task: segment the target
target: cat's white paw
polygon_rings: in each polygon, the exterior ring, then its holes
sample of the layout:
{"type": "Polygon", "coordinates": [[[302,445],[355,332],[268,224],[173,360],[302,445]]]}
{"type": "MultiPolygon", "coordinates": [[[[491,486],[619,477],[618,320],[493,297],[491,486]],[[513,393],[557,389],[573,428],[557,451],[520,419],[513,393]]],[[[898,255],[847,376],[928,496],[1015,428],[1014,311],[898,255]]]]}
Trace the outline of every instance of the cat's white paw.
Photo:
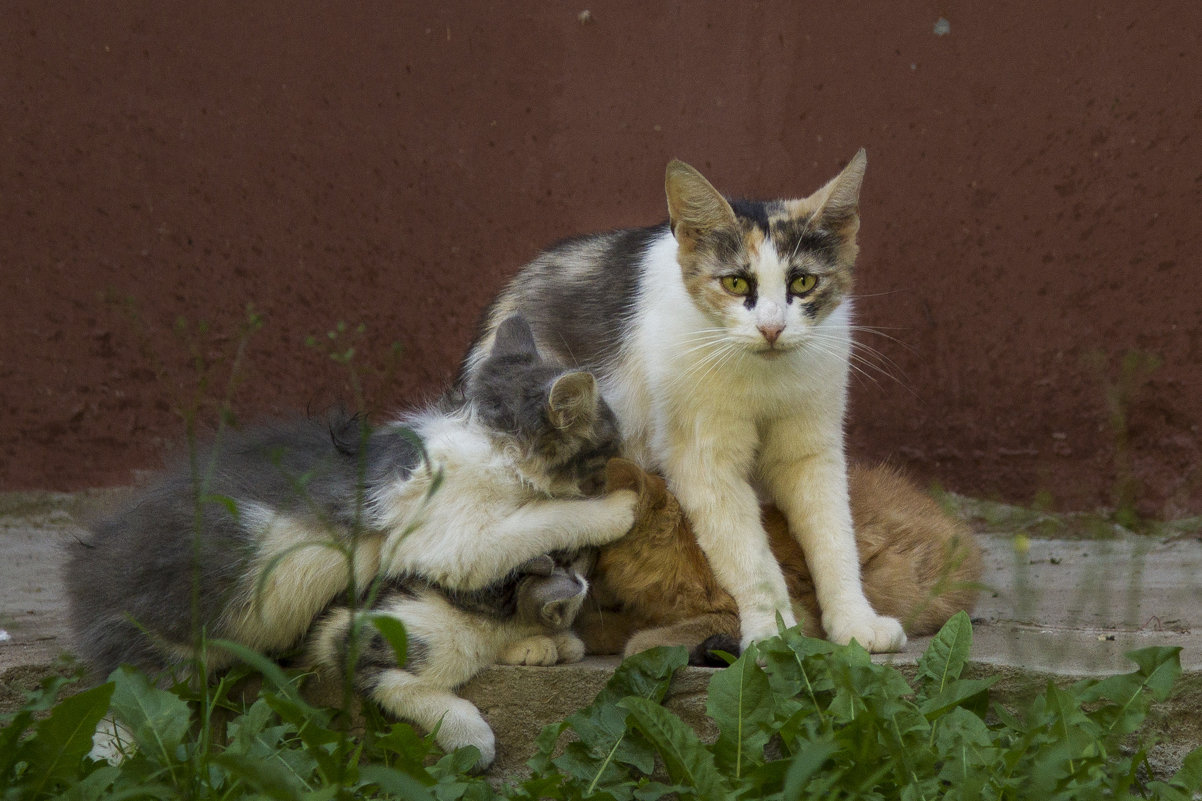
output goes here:
{"type": "Polygon", "coordinates": [[[559,658],[556,642],[550,637],[543,635],[528,637],[510,645],[499,654],[498,661],[503,664],[518,665],[530,665],[547,666],[556,664],[559,658]]]}
{"type": "Polygon", "coordinates": [[[440,746],[448,753],[467,746],[475,746],[480,753],[480,757],[473,769],[477,771],[484,771],[492,764],[496,755],[496,744],[495,737],[491,729],[475,707],[467,704],[469,708],[449,709],[444,716],[438,729],[437,740],[440,746]]]}
{"type": "Polygon", "coordinates": [[[557,659],[558,663],[574,663],[580,661],[585,657],[586,647],[584,643],[578,636],[571,632],[562,632],[554,636],[554,641],[558,654],[557,659]]]}
{"type": "Polygon", "coordinates": [[[840,644],[848,644],[853,638],[866,650],[873,653],[900,651],[905,646],[907,639],[900,622],[895,619],[878,615],[871,611],[858,615],[826,615],[823,619],[823,626],[830,641],[840,644]]]}
{"type": "Polygon", "coordinates": [[[742,635],[740,646],[742,651],[746,651],[752,643],[768,639],[779,634],[779,628],[776,615],[779,614],[786,629],[796,625],[796,620],[791,610],[783,609],[771,614],[753,615],[745,615],[740,620],[742,635]]]}
{"type": "Polygon", "coordinates": [[[636,521],[636,508],[638,501],[638,494],[632,490],[625,489],[612,492],[598,501],[604,513],[597,521],[595,536],[590,544],[597,545],[604,545],[619,539],[630,531],[636,521]]]}

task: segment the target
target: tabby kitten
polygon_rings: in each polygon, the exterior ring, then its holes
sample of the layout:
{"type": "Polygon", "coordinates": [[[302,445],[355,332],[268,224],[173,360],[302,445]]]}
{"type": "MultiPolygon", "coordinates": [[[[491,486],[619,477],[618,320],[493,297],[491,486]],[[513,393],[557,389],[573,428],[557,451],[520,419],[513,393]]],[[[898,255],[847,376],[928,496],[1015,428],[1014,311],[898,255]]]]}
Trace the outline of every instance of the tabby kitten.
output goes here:
{"type": "Polygon", "coordinates": [[[859,217],[858,198],[867,160],[862,149],[840,174],[807,199],[766,202],[728,201],[695,169],[677,160],[667,165],[668,224],[583,237],[558,244],[525,266],[494,302],[481,335],[466,358],[460,377],[470,382],[484,364],[499,323],[513,312],[528,318],[541,351],[561,364],[591,370],[618,418],[625,455],[667,477],[719,582],[738,604],[743,643],[774,635],[779,614],[787,625],[795,624],[786,584],[760,519],[759,491],[782,511],[813,575],[825,633],[837,643],[855,639],[873,652],[902,648],[906,639],[899,621],[876,614],[863,592],[849,505],[843,435],[851,341],[851,291],[859,217]]]}
{"type": "MultiPolygon", "coordinates": [[[[659,476],[648,474],[627,460],[613,459],[607,469],[609,489],[630,488],[639,492],[636,523],[628,535],[602,548],[591,577],[590,594],[575,626],[590,653],[620,653],[627,656],[661,644],[691,647],[694,664],[712,664],[707,652],[712,648],[738,652],[740,635],[738,611],[732,596],[720,588],[677,501],[659,476]]],[[[849,475],[851,505],[864,588],[873,608],[900,619],[909,635],[933,634],[958,610],[972,611],[982,570],[981,551],[967,526],[943,512],[935,502],[892,468],[852,466],[849,475]]],[[[781,566],[791,599],[808,635],[821,637],[820,610],[807,562],[778,509],[764,506],[762,515],[775,559],[781,566]]]]}
{"type": "MultiPolygon", "coordinates": [[[[582,498],[581,484],[594,476],[616,448],[616,425],[591,375],[543,362],[524,321],[506,320],[472,381],[433,406],[368,434],[355,419],[331,427],[308,420],[259,428],[218,441],[197,459],[204,472],[197,482],[186,465],[176,465],[120,513],[96,526],[90,541],[73,546],[66,569],[69,616],[80,653],[102,677],[124,662],[152,671],[188,666],[198,625],[208,637],[228,639],[271,655],[294,648],[319,612],[352,584],[363,589],[377,576],[418,577],[452,590],[470,592],[495,584],[532,559],[552,551],[602,544],[623,535],[633,522],[634,493],[628,490],[600,498],[582,498]]],[[[228,654],[209,649],[208,668],[217,669],[232,661],[228,654]]]]}
{"type": "Polygon", "coordinates": [[[584,576],[596,553],[579,555],[551,554],[521,566],[500,582],[479,590],[452,590],[419,576],[397,576],[386,581],[370,612],[403,621],[408,641],[407,661],[400,665],[390,644],[369,624],[362,626],[359,643],[352,642],[356,615],[346,606],[335,607],[318,621],[309,637],[308,662],[333,679],[350,674],[357,692],[392,714],[437,732],[436,740],[446,752],[473,745],[481,752],[476,769],[486,769],[495,758],[495,736],[477,708],[453,691],[493,663],[541,665],[580,661],[585,651],[583,643],[569,630],[589,588],[584,576]]]}

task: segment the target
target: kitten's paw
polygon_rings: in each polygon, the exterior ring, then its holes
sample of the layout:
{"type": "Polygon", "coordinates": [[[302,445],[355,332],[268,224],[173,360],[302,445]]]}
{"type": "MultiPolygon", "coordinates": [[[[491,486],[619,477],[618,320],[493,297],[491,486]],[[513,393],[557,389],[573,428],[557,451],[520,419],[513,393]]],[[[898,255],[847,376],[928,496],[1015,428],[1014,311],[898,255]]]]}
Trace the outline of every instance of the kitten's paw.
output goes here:
{"type": "Polygon", "coordinates": [[[496,758],[496,743],[494,734],[488,724],[473,706],[470,714],[449,710],[444,717],[438,730],[437,740],[440,746],[448,753],[467,746],[475,746],[481,755],[474,767],[472,771],[481,772],[487,769],[496,758]]]}
{"type": "Polygon", "coordinates": [[[636,512],[639,496],[632,490],[621,490],[607,494],[601,502],[605,505],[607,516],[598,527],[599,540],[591,544],[603,545],[620,538],[630,531],[636,521],[636,512]]]}
{"type": "Polygon", "coordinates": [[[104,761],[113,766],[118,766],[131,756],[137,752],[137,746],[131,730],[123,724],[111,717],[105,716],[98,724],[92,738],[93,745],[87,756],[94,761],[104,761]]]}
{"type": "Polygon", "coordinates": [[[536,635],[519,641],[508,646],[498,655],[498,661],[502,664],[547,666],[556,664],[559,658],[556,642],[550,637],[543,635],[536,635]]]}
{"type": "Polygon", "coordinates": [[[907,639],[900,622],[892,618],[877,615],[871,611],[865,614],[853,616],[824,615],[823,626],[830,641],[840,644],[848,644],[853,638],[866,650],[873,653],[900,651],[905,646],[907,639]]]}
{"type": "Polygon", "coordinates": [[[557,663],[574,663],[580,661],[585,657],[586,647],[584,643],[578,636],[571,632],[563,632],[554,636],[554,643],[557,650],[557,663]]]}

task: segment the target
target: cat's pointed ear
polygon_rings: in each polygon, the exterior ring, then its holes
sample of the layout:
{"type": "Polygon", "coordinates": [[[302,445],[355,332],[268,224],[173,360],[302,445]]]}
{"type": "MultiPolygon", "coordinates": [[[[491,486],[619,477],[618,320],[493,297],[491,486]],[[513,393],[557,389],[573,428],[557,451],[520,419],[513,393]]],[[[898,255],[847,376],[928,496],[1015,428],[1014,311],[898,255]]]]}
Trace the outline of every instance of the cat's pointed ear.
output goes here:
{"type": "Polygon", "coordinates": [[[851,226],[851,233],[858,229],[859,219],[859,197],[867,163],[866,152],[862,147],[842,171],[812,196],[811,200],[816,201],[812,219],[820,222],[824,228],[835,231],[846,231],[851,226]]]}
{"type": "Polygon", "coordinates": [[[539,355],[531,328],[524,318],[518,314],[507,317],[498,327],[495,336],[491,356],[527,355],[538,357],[539,355]]]}
{"type": "Polygon", "coordinates": [[[548,397],[547,410],[550,423],[558,429],[567,429],[580,424],[591,425],[596,418],[598,405],[600,398],[599,389],[593,374],[586,372],[571,372],[559,376],[553,383],[548,397]]]}
{"type": "Polygon", "coordinates": [[[678,242],[683,238],[693,238],[719,228],[737,226],[737,221],[732,208],[722,195],[694,168],[680,160],[673,160],[667,166],[665,182],[671,229],[678,242]]]}

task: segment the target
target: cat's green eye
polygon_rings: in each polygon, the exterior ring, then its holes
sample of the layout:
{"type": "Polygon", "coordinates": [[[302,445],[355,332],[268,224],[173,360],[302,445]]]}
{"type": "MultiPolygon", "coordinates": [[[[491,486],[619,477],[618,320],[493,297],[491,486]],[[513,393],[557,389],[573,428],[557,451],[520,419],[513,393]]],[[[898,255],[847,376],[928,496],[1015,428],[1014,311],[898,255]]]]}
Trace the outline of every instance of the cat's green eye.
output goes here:
{"type": "Polygon", "coordinates": [[[804,274],[793,278],[789,285],[790,292],[795,295],[803,295],[813,290],[819,281],[816,275],[804,274]]]}
{"type": "Polygon", "coordinates": [[[737,296],[745,296],[750,293],[751,287],[748,279],[741,276],[731,275],[721,277],[721,284],[726,291],[737,296]]]}

